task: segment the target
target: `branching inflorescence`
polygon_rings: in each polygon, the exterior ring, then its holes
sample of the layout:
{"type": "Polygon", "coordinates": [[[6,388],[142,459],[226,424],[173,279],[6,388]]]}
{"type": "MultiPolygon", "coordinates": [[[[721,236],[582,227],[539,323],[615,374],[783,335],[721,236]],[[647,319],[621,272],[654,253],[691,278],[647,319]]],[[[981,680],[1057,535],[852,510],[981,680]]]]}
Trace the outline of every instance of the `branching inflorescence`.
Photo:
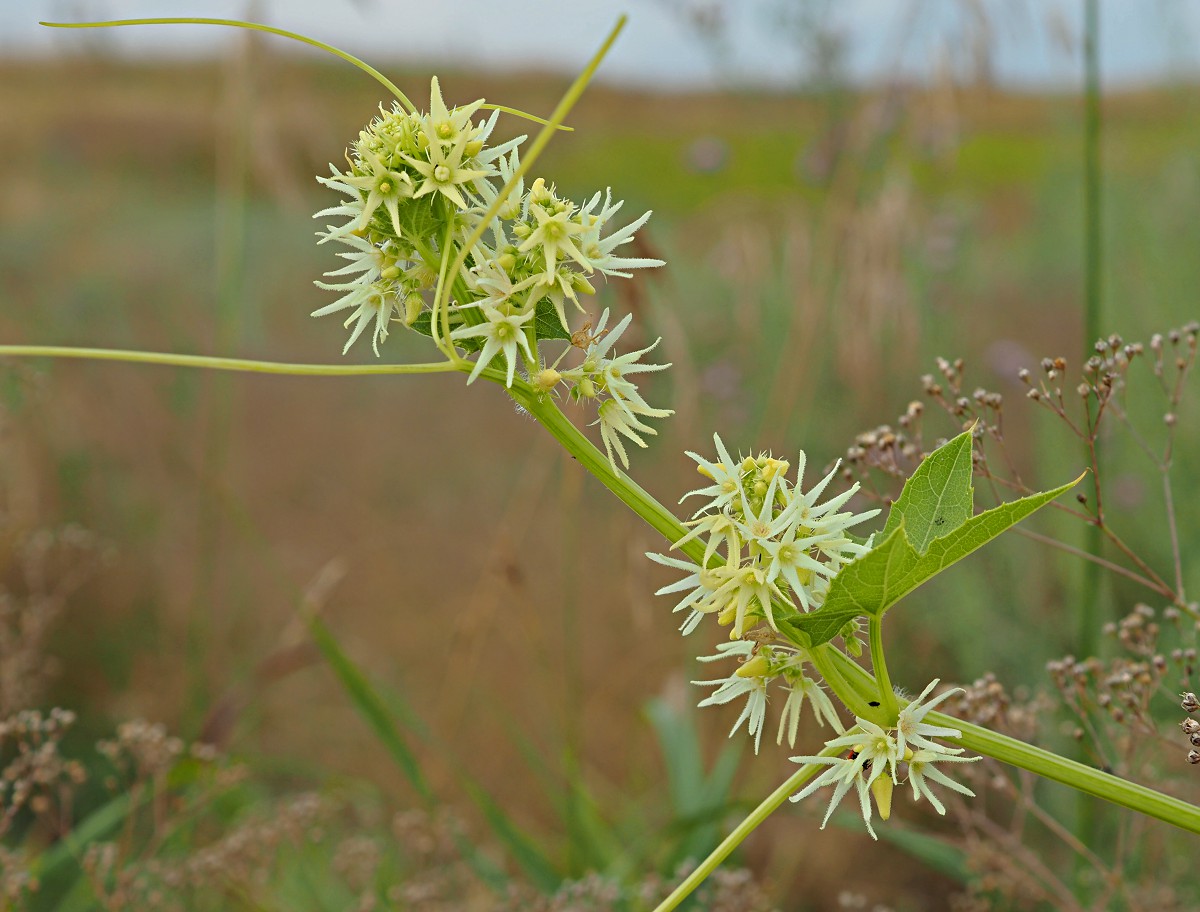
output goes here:
{"type": "Polygon", "coordinates": [[[429,113],[409,112],[396,102],[362,130],[348,152],[349,169],[317,180],[348,197],[341,204],[321,210],[315,217],[344,220],[320,232],[321,243],[333,241],[350,249],[337,254],[349,264],[327,273],[320,287],[341,293],[337,300],[314,311],[314,317],[345,312],[350,335],[344,353],[370,328],[375,354],[395,321],[430,337],[452,359],[461,358],[454,346],[477,355],[467,383],[472,382],[500,355],[505,365],[505,385],[511,387],[519,365],[535,388],[546,393],[567,382],[572,399],[594,403],[609,460],[629,464],[622,437],[644,447],[640,434],[656,433],[643,419],[667,417],[672,411],[650,407],[628,375],[669,367],[638,362],[653,346],[618,356],[612,348],[631,320],[628,316],[608,332],[608,310],[601,316],[594,335],[571,331],[567,304],[581,311],[580,296],[595,295],[595,275],[629,278],[630,270],[664,265],[661,260],[621,256],[616,253],[650,217],[649,211],[619,229],[610,224],[622,206],[607,189],[578,204],[558,196],[554,186],[537,177],[526,190],[518,151],[525,135],[489,147],[500,111],[476,122],[483,99],[461,107],[446,107],[436,76],[432,81],[429,113]],[[548,367],[538,344],[565,340],[584,350],[581,364],[559,372],[562,356],[548,367]],[[461,264],[456,274],[447,274],[452,261],[461,264]]]}

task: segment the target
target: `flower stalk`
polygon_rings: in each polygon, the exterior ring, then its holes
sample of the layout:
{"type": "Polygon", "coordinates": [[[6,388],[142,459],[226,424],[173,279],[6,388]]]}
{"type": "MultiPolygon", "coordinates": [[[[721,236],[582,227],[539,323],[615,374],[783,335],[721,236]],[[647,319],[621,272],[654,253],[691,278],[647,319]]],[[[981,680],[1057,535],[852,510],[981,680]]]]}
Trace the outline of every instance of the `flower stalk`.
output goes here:
{"type": "MultiPolygon", "coordinates": [[[[817,765],[807,765],[801,767],[761,802],[660,904],[654,908],[654,912],[669,912],[679,906],[744,840],[797,790],[821,770],[817,765]]],[[[835,756],[839,751],[835,747],[821,751],[820,756],[835,756]]]]}
{"type": "Polygon", "coordinates": [[[897,698],[887,668],[882,639],[882,619],[877,615],[872,615],[869,619],[869,640],[872,666],[878,685],[878,691],[883,712],[889,720],[894,720],[899,712],[897,698]]]}

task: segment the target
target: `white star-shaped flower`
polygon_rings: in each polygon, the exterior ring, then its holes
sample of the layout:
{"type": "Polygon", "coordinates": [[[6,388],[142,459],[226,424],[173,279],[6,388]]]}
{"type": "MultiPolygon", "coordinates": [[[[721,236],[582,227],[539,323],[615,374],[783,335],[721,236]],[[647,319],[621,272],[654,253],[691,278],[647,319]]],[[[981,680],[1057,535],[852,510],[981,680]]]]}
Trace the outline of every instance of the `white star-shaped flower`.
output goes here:
{"type": "Polygon", "coordinates": [[[472,326],[463,326],[451,332],[450,338],[454,341],[471,338],[481,338],[486,340],[468,379],[468,384],[472,383],[497,353],[503,353],[507,363],[506,386],[512,387],[518,356],[518,347],[532,362],[533,356],[522,328],[534,315],[532,310],[520,315],[506,314],[494,307],[484,306],[483,312],[487,322],[472,326]]]}

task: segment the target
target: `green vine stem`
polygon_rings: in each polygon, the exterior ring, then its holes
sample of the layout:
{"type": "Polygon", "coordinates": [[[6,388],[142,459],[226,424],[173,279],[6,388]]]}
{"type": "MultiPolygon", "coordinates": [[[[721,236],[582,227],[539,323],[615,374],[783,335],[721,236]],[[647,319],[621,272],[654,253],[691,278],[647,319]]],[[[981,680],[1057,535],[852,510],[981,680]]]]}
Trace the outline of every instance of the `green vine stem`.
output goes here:
{"type": "Polygon", "coordinates": [[[353,55],[325,43],[300,34],[262,24],[237,20],[202,17],[157,17],[134,19],[84,22],[61,22],[41,21],[40,25],[51,28],[75,29],[105,28],[144,25],[209,25],[230,27],[272,34],[315,47],[350,63],[369,75],[382,85],[410,112],[416,108],[400,89],[377,70],[353,55]]]}
{"type": "MultiPolygon", "coordinates": [[[[461,371],[463,366],[449,361],[413,364],[345,365],[273,362],[260,360],[128,350],[35,345],[0,345],[0,357],[41,357],[94,360],[101,360],[252,373],[303,376],[344,376],[422,374],[461,371]]],[[[463,362],[469,372],[471,364],[463,362]]]]}
{"type": "MultiPolygon", "coordinates": [[[[751,833],[791,795],[822,769],[815,764],[807,764],[799,769],[779,786],[750,813],[654,910],[654,912],[669,912],[674,909],[696,889],[751,833]]],[[[825,748],[818,756],[833,756],[839,753],[840,749],[825,748]]]]}
{"type": "Polygon", "coordinates": [[[878,685],[878,690],[884,714],[889,721],[889,725],[894,724],[899,712],[898,701],[887,670],[882,637],[882,619],[877,615],[872,615],[869,619],[869,639],[872,665],[878,685]]]}
{"type": "MultiPolygon", "coordinates": [[[[931,712],[926,718],[932,723],[958,729],[963,733],[960,739],[945,739],[972,751],[1032,772],[1047,779],[1067,785],[1079,791],[1171,824],[1200,835],[1200,807],[1156,791],[1016,739],[941,713],[931,712]]],[[[868,688],[878,689],[873,676],[844,654],[834,650],[831,654],[846,679],[858,691],[868,688]]]]}

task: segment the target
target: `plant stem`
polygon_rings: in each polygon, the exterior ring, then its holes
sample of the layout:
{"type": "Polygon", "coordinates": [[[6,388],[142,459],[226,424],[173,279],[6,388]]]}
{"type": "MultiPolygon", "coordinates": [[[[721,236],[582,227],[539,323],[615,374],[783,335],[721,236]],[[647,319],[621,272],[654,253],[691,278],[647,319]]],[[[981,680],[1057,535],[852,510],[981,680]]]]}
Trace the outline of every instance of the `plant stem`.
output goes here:
{"type": "Polygon", "coordinates": [[[872,665],[878,685],[879,693],[884,714],[894,724],[899,712],[897,698],[887,670],[882,639],[882,622],[880,616],[872,615],[869,619],[869,636],[872,665]]]}
{"type": "MultiPolygon", "coordinates": [[[[817,764],[809,763],[803,766],[759,804],[717,847],[710,855],[655,908],[654,912],[669,912],[674,909],[704,881],[733,851],[736,847],[794,792],[822,768],[817,764]]],[[[833,756],[841,752],[840,748],[827,748],[820,752],[819,756],[833,756]]]]}
{"type": "Polygon", "coordinates": [[[43,21],[38,24],[48,27],[68,29],[101,28],[140,25],[170,25],[174,24],[226,26],[273,34],[315,47],[350,63],[369,75],[391,92],[406,110],[413,112],[415,108],[409,99],[389,80],[373,67],[346,52],[320,41],[292,32],[262,24],[236,20],[199,17],[177,18],[160,17],[123,20],[80,22],[71,23],[43,21]]]}
{"type": "Polygon", "coordinates": [[[462,246],[451,268],[451,274],[458,275],[464,266],[467,257],[474,248],[507,200],[511,192],[533,165],[584,91],[601,63],[625,26],[627,18],[621,15],[601,46],[561,99],[551,115],[523,155],[520,163],[510,178],[501,189],[494,200],[480,218],[475,228],[462,246]]]}
{"type": "Polygon", "coordinates": [[[830,688],[841,701],[856,717],[868,719],[879,724],[888,724],[886,720],[880,717],[879,708],[871,705],[876,695],[874,690],[864,694],[846,678],[832,658],[833,653],[843,654],[826,643],[808,650],[811,662],[830,688]]]}
{"type": "MultiPolygon", "coordinates": [[[[1084,23],[1083,42],[1085,98],[1083,149],[1084,165],[1084,349],[1082,356],[1085,360],[1094,354],[1092,347],[1101,336],[1102,280],[1102,216],[1100,145],[1101,131],[1101,101],[1099,47],[1099,0],[1084,0],[1084,23]]],[[[1078,616],[1077,649],[1080,655],[1089,656],[1096,654],[1100,630],[1100,601],[1104,595],[1099,563],[1102,556],[1104,533],[1100,481],[1101,454],[1096,432],[1101,410],[1090,397],[1085,406],[1088,412],[1088,446],[1092,475],[1092,493],[1096,522],[1088,526],[1085,549],[1094,559],[1084,564],[1078,616]]],[[[1095,834],[1095,806],[1082,798],[1077,804],[1076,837],[1087,843],[1095,834]]]]}
{"type": "MultiPolygon", "coordinates": [[[[689,531],[677,517],[625,474],[614,469],[606,458],[563,413],[548,396],[539,395],[530,385],[520,380],[514,380],[510,393],[579,463],[652,527],[672,543],[684,537],[689,531]]],[[[680,551],[698,563],[704,560],[704,544],[696,538],[681,546],[680,551]]]]}
{"type": "MultiPolygon", "coordinates": [[[[931,712],[926,718],[935,724],[956,728],[964,734],[958,739],[946,739],[963,747],[1074,788],[1079,791],[1193,832],[1200,834],[1200,807],[1172,797],[1016,739],[941,713],[931,712]]],[[[868,685],[876,686],[872,676],[845,655],[833,650],[830,654],[844,676],[856,689],[861,690],[868,685]]]]}
{"type": "Polygon", "coordinates": [[[252,373],[309,376],[353,376],[438,373],[464,370],[462,366],[448,361],[414,364],[344,365],[291,363],[197,355],[126,350],[36,345],[0,345],[0,357],[44,357],[93,360],[102,360],[252,373]]]}
{"type": "Polygon", "coordinates": [[[937,712],[930,712],[926,718],[935,724],[956,727],[964,733],[961,738],[948,740],[968,749],[1029,771],[1048,779],[1068,785],[1084,793],[1174,825],[1200,835],[1200,807],[1191,804],[1059,755],[987,729],[937,712]]]}

